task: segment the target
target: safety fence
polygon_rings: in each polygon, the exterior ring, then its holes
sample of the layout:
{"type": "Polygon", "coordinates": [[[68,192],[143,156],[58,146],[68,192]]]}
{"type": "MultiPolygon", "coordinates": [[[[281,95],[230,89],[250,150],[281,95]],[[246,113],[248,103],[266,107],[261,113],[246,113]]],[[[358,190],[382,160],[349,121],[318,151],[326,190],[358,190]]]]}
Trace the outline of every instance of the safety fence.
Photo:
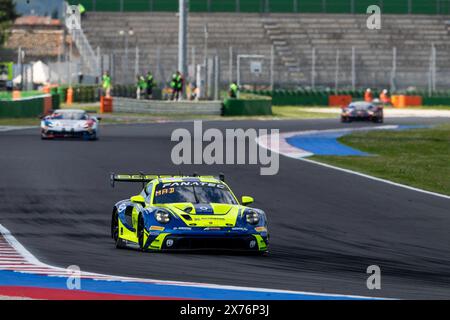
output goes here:
{"type": "MultiPolygon", "coordinates": [[[[381,8],[383,13],[392,14],[450,14],[450,1],[446,0],[189,0],[189,8],[191,12],[238,12],[261,13],[366,13],[368,7],[372,5],[377,5],[381,8]]],[[[82,3],[88,11],[125,12],[140,12],[144,11],[167,12],[175,12],[178,10],[179,0],[85,0],[77,1],[73,0],[69,3],[74,4],[82,3]]]]}
{"type": "MultiPolygon", "coordinates": [[[[297,67],[293,68],[285,65],[282,58],[287,57],[277,55],[271,56],[272,46],[263,47],[263,54],[254,55],[249,49],[239,49],[224,45],[210,50],[210,56],[219,57],[218,69],[214,69],[213,58],[208,59],[208,68],[200,60],[199,47],[191,46],[188,51],[189,72],[186,78],[188,84],[194,84],[203,87],[205,96],[212,97],[214,93],[215,82],[217,77],[219,90],[227,89],[231,81],[238,80],[243,87],[295,89],[305,87],[316,89],[330,88],[331,90],[354,89],[382,86],[392,91],[413,87],[427,90],[432,92],[450,87],[450,67],[447,50],[443,43],[437,47],[424,45],[411,54],[410,47],[377,49],[376,55],[371,56],[367,51],[349,48],[328,49],[326,47],[314,48],[310,52],[292,51],[292,57],[296,59],[297,67]],[[417,56],[417,60],[411,60],[411,55],[417,56]],[[254,69],[255,64],[259,66],[258,73],[254,69]],[[237,60],[245,56],[254,57],[243,59],[237,60]],[[199,65],[193,65],[190,61],[194,61],[199,65]]],[[[120,90],[127,96],[136,89],[129,89],[135,84],[137,75],[145,76],[148,71],[152,71],[158,87],[162,88],[169,86],[172,73],[176,64],[176,55],[162,46],[154,48],[131,48],[126,56],[123,49],[103,48],[102,71],[109,71],[114,84],[122,86],[120,90]]]]}

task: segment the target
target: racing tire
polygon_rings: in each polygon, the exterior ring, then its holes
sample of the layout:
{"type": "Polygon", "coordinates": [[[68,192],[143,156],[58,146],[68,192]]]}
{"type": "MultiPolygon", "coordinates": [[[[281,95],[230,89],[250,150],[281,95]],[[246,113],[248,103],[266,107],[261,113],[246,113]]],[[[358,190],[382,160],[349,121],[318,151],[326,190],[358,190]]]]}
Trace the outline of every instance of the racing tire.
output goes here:
{"type": "Polygon", "coordinates": [[[116,209],[115,208],[112,216],[111,229],[111,236],[113,239],[115,243],[116,248],[118,249],[122,249],[126,247],[126,244],[124,240],[119,237],[119,222],[118,224],[119,219],[118,214],[116,209]]]}
{"type": "Polygon", "coordinates": [[[377,118],[376,118],[372,121],[375,123],[383,123],[384,121],[383,117],[379,117],[377,118]]]}
{"type": "Polygon", "coordinates": [[[141,251],[145,251],[144,247],[145,243],[144,242],[144,220],[142,215],[139,215],[138,222],[137,231],[137,235],[139,247],[141,251]]]}
{"type": "Polygon", "coordinates": [[[98,139],[97,133],[95,132],[91,134],[89,138],[90,141],[97,141],[98,139]]]}

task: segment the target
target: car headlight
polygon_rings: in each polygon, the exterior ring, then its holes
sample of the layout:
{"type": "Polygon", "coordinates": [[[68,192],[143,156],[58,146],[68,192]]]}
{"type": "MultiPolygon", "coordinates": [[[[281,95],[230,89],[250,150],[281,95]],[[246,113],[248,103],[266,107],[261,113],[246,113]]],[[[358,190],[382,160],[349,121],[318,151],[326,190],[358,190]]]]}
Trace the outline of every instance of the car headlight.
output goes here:
{"type": "Polygon", "coordinates": [[[250,225],[255,225],[259,223],[260,219],[260,215],[256,212],[252,210],[250,211],[248,211],[246,215],[246,219],[247,223],[252,224],[250,225]]]}
{"type": "Polygon", "coordinates": [[[155,218],[158,222],[162,224],[166,224],[170,222],[170,214],[168,212],[161,210],[157,210],[155,213],[155,218]]]}

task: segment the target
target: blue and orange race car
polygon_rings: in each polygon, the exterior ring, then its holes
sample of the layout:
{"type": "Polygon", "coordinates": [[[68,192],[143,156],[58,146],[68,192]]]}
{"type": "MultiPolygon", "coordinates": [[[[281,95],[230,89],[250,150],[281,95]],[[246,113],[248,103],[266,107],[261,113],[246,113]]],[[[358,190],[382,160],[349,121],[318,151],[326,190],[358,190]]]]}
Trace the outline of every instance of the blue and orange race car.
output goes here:
{"type": "Polygon", "coordinates": [[[247,206],[253,203],[253,198],[245,196],[239,202],[224,180],[223,174],[219,177],[209,176],[186,176],[154,175],[138,174],[134,175],[112,174],[111,179],[112,187],[117,182],[128,182],[143,183],[143,189],[140,194],[119,202],[113,207],[111,226],[111,235],[117,248],[133,247],[145,251],[231,250],[258,253],[266,253],[268,249],[269,234],[266,214],[261,210],[247,206]]]}

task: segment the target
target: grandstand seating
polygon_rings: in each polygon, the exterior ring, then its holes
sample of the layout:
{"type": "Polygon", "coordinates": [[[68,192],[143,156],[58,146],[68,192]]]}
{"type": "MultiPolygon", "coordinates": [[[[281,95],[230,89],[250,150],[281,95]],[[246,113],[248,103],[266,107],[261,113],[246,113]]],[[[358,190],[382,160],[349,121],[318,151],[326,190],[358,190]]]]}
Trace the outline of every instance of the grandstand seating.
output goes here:
{"type": "MultiPolygon", "coordinates": [[[[272,45],[276,48],[276,70],[275,79],[277,83],[307,85],[311,83],[312,48],[316,48],[316,84],[333,87],[336,62],[336,51],[340,49],[339,76],[340,85],[348,87],[351,83],[351,46],[356,49],[357,86],[389,86],[392,66],[392,47],[397,47],[397,87],[405,88],[411,86],[426,87],[428,83],[428,75],[432,43],[437,49],[437,81],[439,86],[448,86],[450,82],[449,36],[448,19],[444,16],[414,15],[383,15],[382,30],[369,30],[366,26],[367,15],[317,14],[259,14],[191,13],[189,20],[189,61],[192,61],[191,48],[195,46],[195,62],[200,63],[203,58],[204,36],[204,26],[207,22],[209,35],[208,41],[209,55],[219,54],[221,61],[221,77],[224,82],[228,80],[229,60],[229,47],[233,46],[235,54],[263,54],[269,59],[272,45]]],[[[101,47],[103,53],[116,52],[115,66],[123,65],[124,53],[124,39],[119,36],[119,30],[133,28],[135,35],[129,38],[129,47],[140,46],[140,69],[142,73],[150,67],[156,72],[157,56],[157,49],[160,48],[160,64],[164,73],[156,75],[166,81],[177,65],[178,19],[175,13],[121,13],[89,12],[83,22],[83,27],[93,47],[101,47]]],[[[243,67],[244,78],[250,82],[268,82],[268,63],[265,63],[264,73],[259,79],[251,79],[247,62],[243,67]]],[[[133,74],[134,63],[130,62],[126,72],[133,74]]],[[[129,55],[130,61],[134,58],[134,51],[130,48],[129,55]]],[[[116,78],[125,79],[123,74],[117,73],[116,78]]]]}

